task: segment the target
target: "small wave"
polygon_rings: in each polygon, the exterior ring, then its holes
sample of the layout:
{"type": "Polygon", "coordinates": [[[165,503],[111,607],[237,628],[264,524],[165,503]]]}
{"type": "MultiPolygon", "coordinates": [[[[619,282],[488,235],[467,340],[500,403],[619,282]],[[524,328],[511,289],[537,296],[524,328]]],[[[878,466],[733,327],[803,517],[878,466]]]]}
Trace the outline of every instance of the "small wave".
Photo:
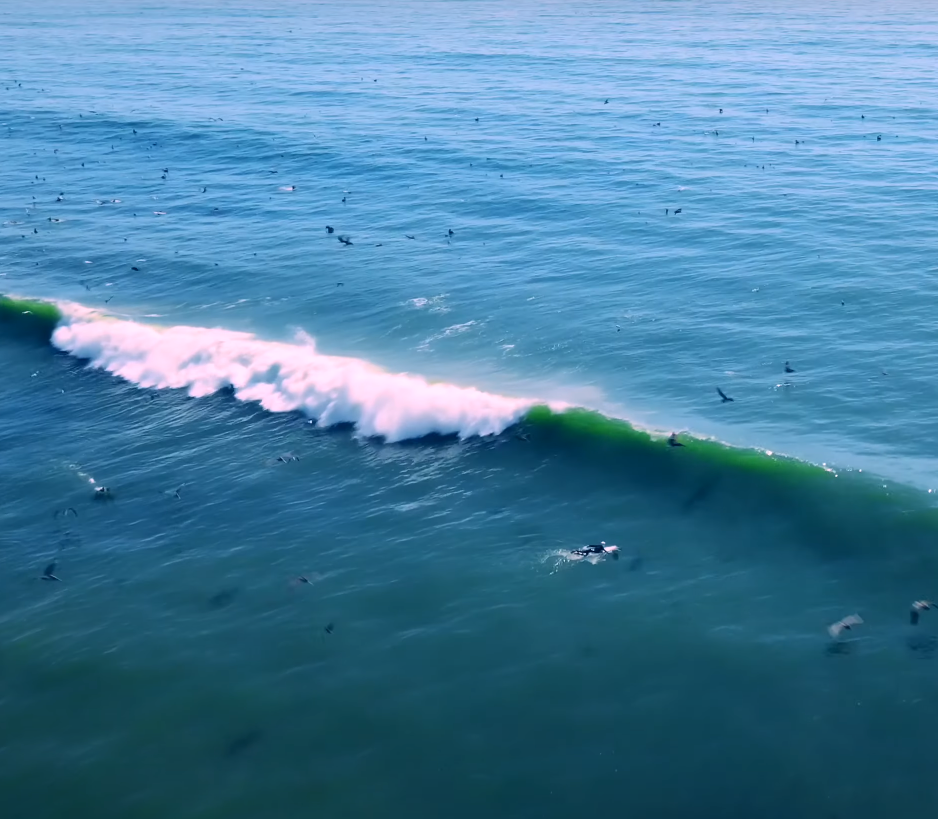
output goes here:
{"type": "Polygon", "coordinates": [[[473,319],[467,322],[450,326],[444,329],[442,336],[446,337],[463,333],[468,331],[471,327],[475,326],[479,323],[473,319]]]}
{"type": "Polygon", "coordinates": [[[470,330],[475,326],[479,325],[479,321],[471,320],[461,324],[449,326],[439,333],[434,334],[430,336],[418,345],[416,349],[421,350],[428,350],[432,342],[464,333],[470,330]]]}

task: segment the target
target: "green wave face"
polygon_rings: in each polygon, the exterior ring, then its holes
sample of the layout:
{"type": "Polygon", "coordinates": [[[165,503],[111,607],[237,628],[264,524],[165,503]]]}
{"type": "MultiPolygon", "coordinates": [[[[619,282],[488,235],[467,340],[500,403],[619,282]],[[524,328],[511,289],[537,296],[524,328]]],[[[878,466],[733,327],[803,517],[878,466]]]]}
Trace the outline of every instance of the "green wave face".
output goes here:
{"type": "Polygon", "coordinates": [[[626,421],[609,417],[595,411],[578,408],[555,413],[548,406],[536,406],[528,414],[525,421],[537,429],[561,439],[579,442],[599,452],[606,451],[610,456],[630,458],[628,468],[632,468],[636,458],[645,461],[645,466],[658,468],[666,473],[683,473],[695,469],[736,470],[755,479],[769,479],[782,484],[809,481],[828,483],[836,480],[837,476],[828,470],[808,463],[758,450],[735,448],[716,441],[689,437],[681,440],[683,447],[671,447],[667,439],[636,428],[626,421]],[[680,456],[682,460],[664,458],[671,455],[680,456]]]}
{"type": "Polygon", "coordinates": [[[0,295],[0,333],[10,337],[47,343],[51,340],[52,335],[62,316],[61,312],[55,305],[41,301],[16,299],[0,295]]]}
{"type": "MultiPolygon", "coordinates": [[[[792,529],[804,544],[836,560],[863,551],[891,558],[895,569],[905,568],[934,552],[933,544],[938,541],[938,510],[924,491],[855,472],[840,472],[762,450],[737,448],[712,440],[682,436],[683,447],[670,447],[666,438],[637,429],[627,422],[584,409],[555,412],[543,405],[530,410],[522,424],[530,433],[531,445],[548,448],[552,456],[566,461],[571,471],[588,464],[606,476],[607,483],[635,486],[674,498],[673,514],[713,514],[740,521],[761,520],[763,526],[792,529]]],[[[759,548],[760,532],[740,530],[746,548],[759,548]]]]}

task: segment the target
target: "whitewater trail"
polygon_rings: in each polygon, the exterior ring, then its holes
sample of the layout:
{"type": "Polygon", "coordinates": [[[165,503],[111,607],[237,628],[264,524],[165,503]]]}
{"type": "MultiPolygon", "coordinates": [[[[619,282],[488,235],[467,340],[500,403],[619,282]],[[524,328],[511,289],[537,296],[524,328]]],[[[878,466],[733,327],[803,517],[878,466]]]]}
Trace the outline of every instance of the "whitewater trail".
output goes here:
{"type": "Polygon", "coordinates": [[[417,375],[387,372],[364,360],[319,354],[309,335],[296,344],[266,341],[249,333],[187,326],[161,327],[107,317],[76,304],[58,304],[63,316],[52,336],[52,343],[58,348],[141,387],[186,389],[192,397],[203,397],[230,387],[239,400],[256,402],[270,412],[300,411],[323,427],[351,422],[361,434],[394,442],[435,433],[463,437],[495,435],[521,420],[539,401],[497,395],[469,387],[430,382],[417,375]]]}

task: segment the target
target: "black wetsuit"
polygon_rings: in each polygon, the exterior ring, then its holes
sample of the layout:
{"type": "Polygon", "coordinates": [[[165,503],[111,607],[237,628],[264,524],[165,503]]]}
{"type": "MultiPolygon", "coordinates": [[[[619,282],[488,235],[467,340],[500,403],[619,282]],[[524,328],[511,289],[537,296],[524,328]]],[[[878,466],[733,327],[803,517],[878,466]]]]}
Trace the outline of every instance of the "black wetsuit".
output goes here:
{"type": "Polygon", "coordinates": [[[591,554],[601,554],[605,553],[606,547],[603,545],[590,545],[576,549],[571,553],[582,556],[587,556],[591,554]]]}

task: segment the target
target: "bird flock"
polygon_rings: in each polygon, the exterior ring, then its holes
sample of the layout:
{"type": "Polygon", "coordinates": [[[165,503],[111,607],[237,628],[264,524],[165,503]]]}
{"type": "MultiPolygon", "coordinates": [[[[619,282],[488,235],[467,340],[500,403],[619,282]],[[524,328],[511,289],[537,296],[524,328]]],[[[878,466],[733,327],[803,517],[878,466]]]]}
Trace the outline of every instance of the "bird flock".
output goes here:
{"type": "MultiPolygon", "coordinates": [[[[828,634],[835,641],[841,642],[846,634],[865,623],[858,614],[852,614],[828,626],[828,634]]],[[[910,611],[910,621],[912,625],[918,625],[922,613],[934,607],[932,602],[925,600],[913,601],[910,611]]],[[[574,554],[608,554],[618,560],[619,554],[617,547],[608,547],[604,542],[598,546],[584,547],[585,551],[574,549],[574,554]]],[[[57,574],[58,566],[57,560],[52,560],[43,569],[39,579],[49,582],[63,582],[57,574]]],[[[352,237],[344,233],[337,233],[333,225],[325,225],[326,235],[335,235],[338,242],[344,247],[354,247],[352,237]]],[[[93,491],[93,500],[103,502],[114,500],[114,495],[108,487],[96,486],[93,491]]],[[[234,596],[230,590],[222,590],[209,601],[214,606],[226,605],[234,596]]],[[[53,513],[56,519],[66,520],[69,516],[77,518],[78,512],[71,506],[53,513]]],[[[680,441],[677,433],[672,433],[666,441],[670,448],[682,448],[687,445],[680,441]]],[[[721,386],[716,386],[716,392],[722,404],[733,403],[737,400],[725,393],[721,386]]],[[[96,206],[121,205],[121,198],[95,199],[96,206]]],[[[278,191],[292,194],[300,189],[296,184],[280,185],[278,191]]],[[[286,463],[299,460],[298,456],[288,453],[277,458],[277,462],[286,463]]],[[[170,178],[171,168],[167,166],[160,169],[160,179],[165,182],[170,178]]],[[[787,376],[796,372],[789,361],[785,361],[783,370],[787,376]]],[[[180,500],[183,485],[171,491],[172,497],[180,500]]],[[[65,191],[61,191],[55,198],[56,204],[66,201],[65,191]]],[[[309,584],[310,580],[303,574],[296,578],[296,583],[309,584]]],[[[169,212],[164,210],[153,210],[152,214],[157,217],[167,216],[169,212]]],[[[50,216],[47,221],[51,224],[62,223],[62,218],[50,216]]],[[[448,242],[455,236],[455,230],[448,229],[445,236],[448,242]]],[[[83,278],[80,283],[90,292],[93,285],[83,278]]],[[[683,215],[684,206],[673,209],[673,216],[683,215]]],[[[335,624],[329,622],[324,631],[329,634],[333,632],[335,624]]],[[[416,234],[403,234],[407,240],[416,241],[416,234]]],[[[46,178],[36,174],[33,182],[45,182],[46,178]]],[[[141,272],[137,263],[129,267],[132,272],[141,272]]],[[[672,207],[665,207],[665,216],[672,216],[672,207]]],[[[202,185],[198,190],[203,194],[207,193],[209,187],[202,185]]],[[[800,146],[805,143],[804,139],[796,139],[793,144],[800,146]]],[[[341,203],[346,204],[349,191],[345,191],[341,203]]],[[[137,128],[131,128],[132,136],[138,136],[137,128]]],[[[610,98],[605,98],[602,105],[610,105],[610,98]]],[[[712,134],[719,137],[719,129],[713,129],[712,134]]],[[[661,127],[661,122],[654,122],[652,127],[661,127]]],[[[38,228],[33,227],[33,235],[38,235],[38,228]]],[[[111,301],[112,296],[104,300],[105,305],[111,301]]],[[[7,225],[16,225],[21,223],[10,221],[7,225]]],[[[723,115],[724,109],[719,107],[719,114],[723,115]]],[[[882,136],[877,135],[876,140],[881,142],[882,136]]],[[[277,174],[277,170],[270,170],[270,174],[277,174]]],[[[17,87],[22,88],[22,83],[16,83],[17,87]]],[[[340,287],[344,284],[340,282],[335,286],[340,287]]],[[[616,326],[617,333],[622,330],[616,326]]]]}

